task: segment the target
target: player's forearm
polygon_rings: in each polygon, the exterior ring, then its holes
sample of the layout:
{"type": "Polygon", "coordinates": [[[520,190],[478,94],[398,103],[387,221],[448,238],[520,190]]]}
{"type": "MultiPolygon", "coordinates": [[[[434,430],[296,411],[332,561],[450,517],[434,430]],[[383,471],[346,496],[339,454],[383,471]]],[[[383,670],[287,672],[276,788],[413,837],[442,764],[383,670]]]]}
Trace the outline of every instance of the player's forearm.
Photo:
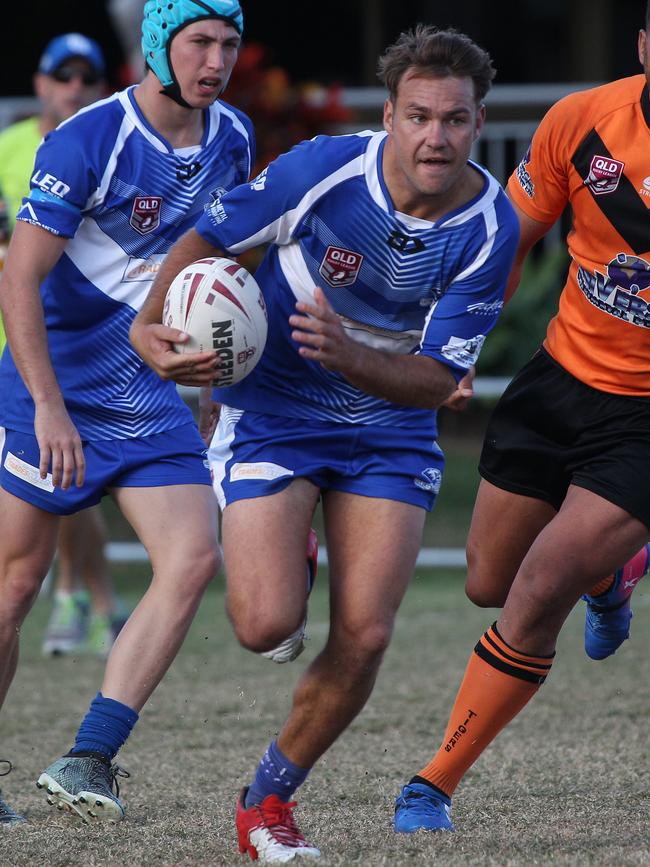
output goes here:
{"type": "Polygon", "coordinates": [[[380,351],[357,344],[353,361],[347,369],[340,371],[351,383],[370,395],[401,405],[421,408],[436,409],[449,398],[456,388],[455,380],[448,368],[434,359],[421,355],[397,355],[380,351]]]}
{"type": "Polygon", "coordinates": [[[42,304],[37,286],[18,286],[8,273],[4,274],[0,294],[0,303],[8,345],[19,373],[37,406],[62,403],[63,399],[50,358],[42,304]]]}
{"type": "Polygon", "coordinates": [[[165,297],[169,286],[177,274],[190,263],[205,257],[220,255],[219,251],[192,229],[176,242],[165,257],[147,298],[135,321],[140,324],[161,323],[165,297]]]}

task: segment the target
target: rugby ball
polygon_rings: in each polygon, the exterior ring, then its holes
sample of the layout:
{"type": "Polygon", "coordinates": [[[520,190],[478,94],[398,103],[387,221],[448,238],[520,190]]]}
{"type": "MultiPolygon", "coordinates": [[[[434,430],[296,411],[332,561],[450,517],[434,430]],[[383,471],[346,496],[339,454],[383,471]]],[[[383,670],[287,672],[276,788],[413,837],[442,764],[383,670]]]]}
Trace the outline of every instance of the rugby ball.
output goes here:
{"type": "Polygon", "coordinates": [[[167,292],[163,313],[163,324],[186,332],[191,338],[184,344],[175,344],[176,351],[184,354],[214,349],[221,360],[220,377],[213,382],[216,387],[227,387],[239,382],[252,371],[260,359],[266,343],[268,325],[266,308],[262,292],[252,275],[238,263],[226,258],[211,257],[198,260],[185,267],[173,280],[167,292]]]}

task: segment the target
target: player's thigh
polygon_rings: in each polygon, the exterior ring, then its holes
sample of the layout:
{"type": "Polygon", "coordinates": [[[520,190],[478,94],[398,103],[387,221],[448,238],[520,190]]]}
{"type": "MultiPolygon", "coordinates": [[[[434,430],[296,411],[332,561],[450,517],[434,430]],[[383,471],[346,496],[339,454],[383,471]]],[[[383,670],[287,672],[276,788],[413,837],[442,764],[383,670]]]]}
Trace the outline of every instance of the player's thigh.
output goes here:
{"type": "Polygon", "coordinates": [[[502,616],[509,624],[517,624],[521,633],[541,622],[548,622],[550,628],[559,630],[561,624],[578,599],[596,583],[611,574],[638,551],[640,547],[650,539],[650,529],[619,506],[584,488],[571,485],[564,503],[557,514],[540,533],[524,560],[511,589],[502,616]]]}
{"type": "Polygon", "coordinates": [[[217,571],[220,559],[217,538],[217,503],[210,485],[194,484],[180,484],[154,487],[119,487],[112,490],[112,494],[118,506],[133,528],[149,555],[156,578],[163,575],[182,580],[198,567],[202,569],[217,571]]]}
{"type": "Polygon", "coordinates": [[[482,479],[476,498],[467,543],[467,555],[468,569],[466,583],[466,594],[477,605],[494,607],[503,605],[519,568],[529,549],[540,532],[556,514],[556,510],[546,501],[514,493],[500,488],[482,479]]]}
{"type": "Polygon", "coordinates": [[[314,512],[320,493],[319,488],[307,480],[299,478],[288,484],[283,490],[269,495],[236,500],[225,507],[222,518],[222,538],[227,584],[228,609],[233,620],[247,619],[252,607],[271,620],[280,615],[290,620],[300,615],[304,607],[306,592],[306,543],[314,512]]]}
{"type": "Polygon", "coordinates": [[[47,572],[55,552],[59,516],[48,512],[0,488],[0,582],[11,581],[18,581],[22,584],[38,586],[47,572]]]}
{"type": "Polygon", "coordinates": [[[331,606],[331,627],[333,635],[339,630],[346,636],[355,636],[380,649],[388,643],[395,615],[412,575],[421,543],[426,512],[424,508],[405,502],[388,499],[368,497],[337,491],[328,491],[322,496],[328,547],[331,606]]]}

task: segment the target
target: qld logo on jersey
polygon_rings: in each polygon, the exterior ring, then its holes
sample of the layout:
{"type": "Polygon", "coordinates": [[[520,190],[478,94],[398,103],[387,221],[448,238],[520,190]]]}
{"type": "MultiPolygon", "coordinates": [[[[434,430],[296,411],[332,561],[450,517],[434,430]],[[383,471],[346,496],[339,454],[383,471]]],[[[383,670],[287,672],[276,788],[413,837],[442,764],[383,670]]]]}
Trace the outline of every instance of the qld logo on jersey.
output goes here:
{"type": "Polygon", "coordinates": [[[364,258],[361,254],[342,248],[330,245],[327,249],[319,269],[321,275],[330,286],[337,287],[351,285],[357,278],[364,258]]]}
{"type": "Polygon", "coordinates": [[[577,274],[577,283],[588,300],[601,310],[619,319],[641,327],[650,328],[650,263],[641,257],[626,253],[620,253],[608,263],[606,276],[597,271],[592,274],[580,265],[577,274]]]}
{"type": "Polygon", "coordinates": [[[609,157],[594,155],[592,158],[588,175],[584,183],[594,195],[600,195],[614,192],[618,187],[624,168],[624,163],[609,157]]]}
{"type": "Polygon", "coordinates": [[[160,225],[161,210],[163,198],[159,196],[136,196],[134,200],[129,223],[139,233],[144,235],[153,231],[160,225]]]}

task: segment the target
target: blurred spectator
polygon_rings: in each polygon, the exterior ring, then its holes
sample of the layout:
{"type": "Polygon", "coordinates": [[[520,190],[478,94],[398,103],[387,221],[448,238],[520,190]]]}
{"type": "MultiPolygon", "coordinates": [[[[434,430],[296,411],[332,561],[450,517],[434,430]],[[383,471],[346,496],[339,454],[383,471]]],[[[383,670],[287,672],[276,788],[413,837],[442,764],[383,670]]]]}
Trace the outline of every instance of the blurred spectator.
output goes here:
{"type": "MultiPolygon", "coordinates": [[[[28,194],[35,153],[43,137],[61,123],[103,95],[105,64],[102,50],[96,42],[78,33],[69,33],[52,39],[43,53],[33,80],[34,91],[41,103],[40,115],[17,122],[0,133],[0,184],[6,221],[4,236],[0,238],[0,251],[4,247],[15,222],[15,214],[28,194]]],[[[63,654],[85,648],[103,657],[107,655],[117,632],[125,618],[123,607],[114,594],[104,554],[106,534],[101,509],[97,506],[62,520],[59,538],[58,567],[54,590],[54,605],[43,642],[43,652],[47,655],[63,654]]],[[[0,329],[1,347],[4,343],[4,331],[0,329]]]]}

